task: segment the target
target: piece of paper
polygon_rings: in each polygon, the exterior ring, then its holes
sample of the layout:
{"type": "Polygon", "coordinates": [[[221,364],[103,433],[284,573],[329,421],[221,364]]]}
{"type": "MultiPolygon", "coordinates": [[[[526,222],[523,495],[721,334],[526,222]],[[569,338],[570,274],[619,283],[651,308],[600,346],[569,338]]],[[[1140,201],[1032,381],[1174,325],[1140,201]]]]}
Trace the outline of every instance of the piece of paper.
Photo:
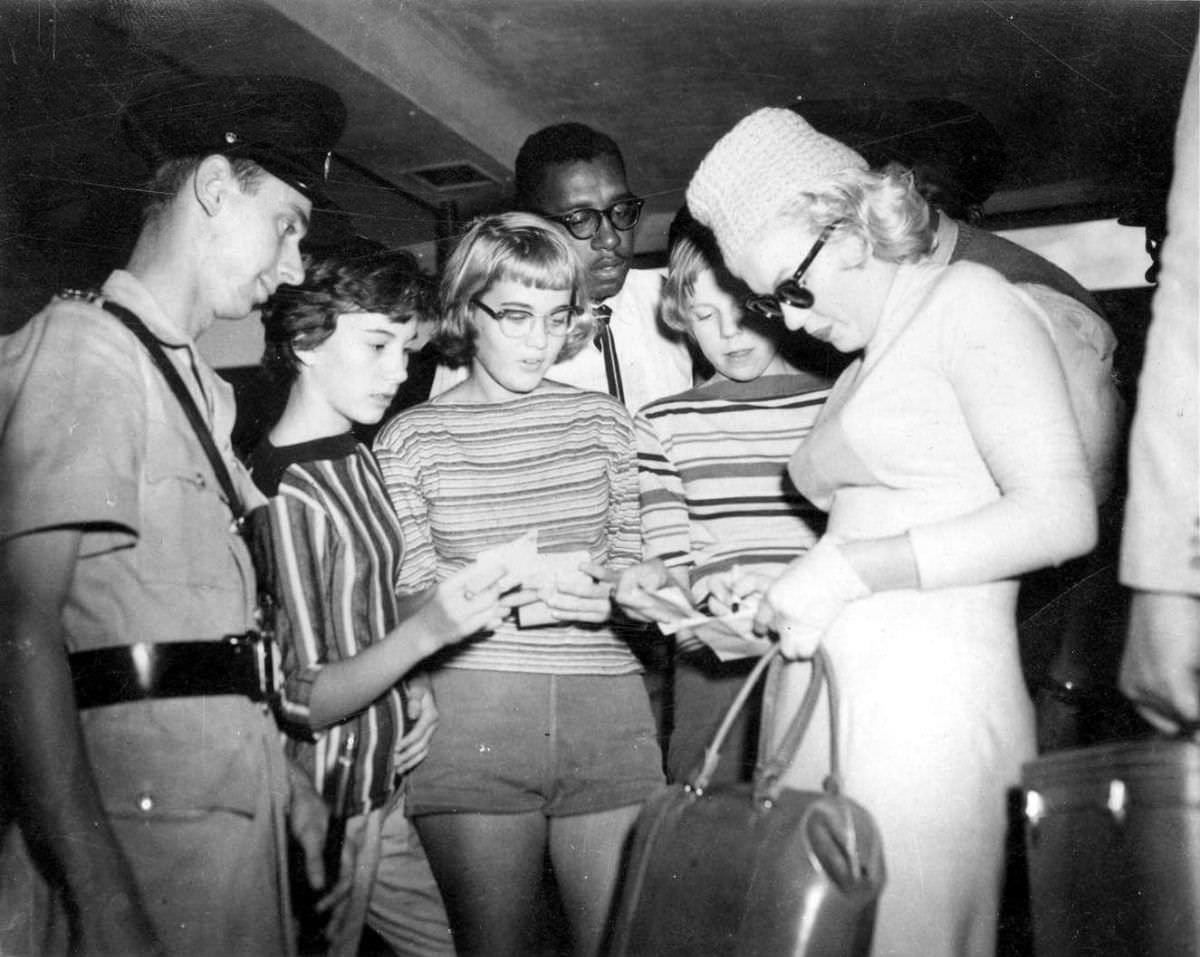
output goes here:
{"type": "MultiPolygon", "coordinates": [[[[573,579],[591,582],[591,577],[579,570],[581,564],[590,561],[591,555],[586,549],[567,552],[539,552],[522,570],[523,587],[540,592],[544,598],[549,597],[557,588],[573,579]]],[[[561,623],[544,600],[540,600],[516,608],[518,627],[525,628],[561,623]]]]}
{"type": "Polygon", "coordinates": [[[758,604],[758,596],[749,596],[724,615],[714,615],[696,609],[683,589],[676,585],[669,585],[652,593],[671,611],[679,613],[679,617],[669,621],[660,621],[657,626],[664,635],[674,635],[685,631],[688,637],[695,637],[711,648],[720,660],[761,656],[770,646],[770,640],[752,635],[751,626],[758,604]]]}
{"type": "Polygon", "coordinates": [[[485,549],[477,555],[472,565],[474,572],[469,579],[471,588],[481,592],[506,577],[515,584],[523,584],[525,569],[535,566],[538,559],[536,530],[531,530],[512,541],[485,549]]]}
{"type": "Polygon", "coordinates": [[[754,635],[749,629],[755,612],[751,609],[723,616],[711,618],[704,622],[689,629],[689,635],[698,639],[710,648],[721,661],[760,656],[768,651],[772,644],[771,639],[754,635]]]}

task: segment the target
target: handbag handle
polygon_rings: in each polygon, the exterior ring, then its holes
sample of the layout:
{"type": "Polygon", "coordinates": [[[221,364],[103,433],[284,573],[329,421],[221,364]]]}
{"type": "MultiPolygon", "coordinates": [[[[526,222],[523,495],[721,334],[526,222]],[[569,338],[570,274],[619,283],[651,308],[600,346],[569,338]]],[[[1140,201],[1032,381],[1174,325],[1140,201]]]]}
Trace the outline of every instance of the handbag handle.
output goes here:
{"type": "MultiPolygon", "coordinates": [[[[837,730],[839,707],[832,663],[824,648],[818,647],[814,656],[812,677],[796,713],[774,753],[760,765],[756,772],[753,791],[757,802],[774,802],[782,789],[782,776],[791,764],[810,725],[823,687],[827,689],[830,721],[830,773],[823,785],[827,793],[836,794],[841,791],[841,780],[837,730]]],[[[699,795],[706,790],[719,763],[720,751],[737,717],[763,673],[779,658],[780,648],[776,643],[757,663],[743,684],[706,749],[703,762],[687,784],[688,789],[699,795]]],[[[769,719],[764,714],[764,724],[769,719]]]]}

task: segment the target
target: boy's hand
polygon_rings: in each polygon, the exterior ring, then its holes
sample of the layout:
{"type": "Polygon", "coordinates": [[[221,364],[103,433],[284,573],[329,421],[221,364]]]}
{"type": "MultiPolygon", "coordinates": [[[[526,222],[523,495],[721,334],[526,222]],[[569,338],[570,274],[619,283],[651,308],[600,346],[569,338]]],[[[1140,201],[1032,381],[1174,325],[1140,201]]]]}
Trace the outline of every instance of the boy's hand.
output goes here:
{"type": "Polygon", "coordinates": [[[626,569],[620,574],[614,595],[614,599],[627,616],[637,621],[667,624],[679,620],[695,610],[691,605],[690,600],[674,580],[665,564],[660,559],[653,559],[626,569]],[[668,588],[679,595],[679,601],[672,601],[658,593],[668,588]]]}
{"type": "Polygon", "coordinates": [[[719,617],[737,613],[750,604],[755,606],[777,577],[780,571],[779,567],[769,568],[746,567],[735,565],[727,571],[714,574],[703,579],[701,588],[708,593],[707,605],[713,615],[719,617]]]}

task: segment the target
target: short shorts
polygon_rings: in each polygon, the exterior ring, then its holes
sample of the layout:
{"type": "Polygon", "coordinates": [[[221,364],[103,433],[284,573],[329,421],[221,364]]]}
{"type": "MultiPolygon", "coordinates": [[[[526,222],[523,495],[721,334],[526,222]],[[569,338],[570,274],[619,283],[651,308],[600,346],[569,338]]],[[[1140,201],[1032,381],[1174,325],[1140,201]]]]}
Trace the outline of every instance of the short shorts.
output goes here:
{"type": "Polygon", "coordinates": [[[429,755],[408,777],[408,815],[458,812],[495,814],[541,812],[548,817],[600,812],[640,803],[664,783],[661,754],[642,676],[568,676],[443,668],[431,677],[440,718],[429,755]]]}

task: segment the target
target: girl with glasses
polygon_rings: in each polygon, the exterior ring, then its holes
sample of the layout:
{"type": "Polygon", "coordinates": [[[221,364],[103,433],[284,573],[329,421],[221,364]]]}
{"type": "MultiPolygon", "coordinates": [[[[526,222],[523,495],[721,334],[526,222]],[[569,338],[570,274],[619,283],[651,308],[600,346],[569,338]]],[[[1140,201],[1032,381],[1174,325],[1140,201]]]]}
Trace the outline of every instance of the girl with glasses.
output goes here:
{"type": "MultiPolygon", "coordinates": [[[[713,589],[726,599],[759,597],[753,630],[776,636],[786,657],[775,731],[785,726],[809,678],[807,660],[819,643],[830,653],[843,693],[841,740],[845,790],[874,814],[882,831],[888,875],[878,914],[874,953],[918,957],[986,957],[994,952],[1005,854],[1007,792],[1035,752],[1033,714],[1019,663],[1015,615],[1018,575],[1083,554],[1096,544],[1096,506],[1086,458],[1046,316],[1032,298],[988,268],[965,262],[942,266],[923,260],[932,243],[927,208],[905,170],[869,171],[858,153],[815,130],[793,110],[763,109],[744,119],[709,152],[689,186],[687,199],[694,216],[714,229],[728,265],[760,297],[771,297],[784,323],[858,356],[839,378],[815,426],[791,457],[789,472],[799,491],[829,513],[826,535],[778,576],[730,575],[713,589]]],[[[785,781],[796,788],[817,789],[829,767],[824,713],[819,715],[785,781]]]]}
{"type": "Polygon", "coordinates": [[[445,655],[431,677],[442,720],[428,757],[410,779],[408,805],[444,896],[458,954],[523,955],[536,951],[544,862],[549,857],[576,953],[595,954],[605,931],[623,843],[644,799],[662,782],[661,757],[639,663],[613,622],[610,594],[616,573],[640,560],[638,497],[632,421],[610,396],[573,389],[550,379],[554,363],[590,343],[590,322],[576,315],[584,293],[582,267],[566,236],[554,224],[530,214],[510,213],[482,219],[466,234],[447,265],[442,282],[442,315],[434,335],[447,359],[470,365],[465,381],[389,422],[376,439],[376,452],[404,532],[406,558],[397,583],[402,595],[417,596],[486,550],[535,532],[541,553],[563,553],[550,585],[508,597],[515,606],[537,597],[541,614],[522,625],[513,617],[445,655]]]}

